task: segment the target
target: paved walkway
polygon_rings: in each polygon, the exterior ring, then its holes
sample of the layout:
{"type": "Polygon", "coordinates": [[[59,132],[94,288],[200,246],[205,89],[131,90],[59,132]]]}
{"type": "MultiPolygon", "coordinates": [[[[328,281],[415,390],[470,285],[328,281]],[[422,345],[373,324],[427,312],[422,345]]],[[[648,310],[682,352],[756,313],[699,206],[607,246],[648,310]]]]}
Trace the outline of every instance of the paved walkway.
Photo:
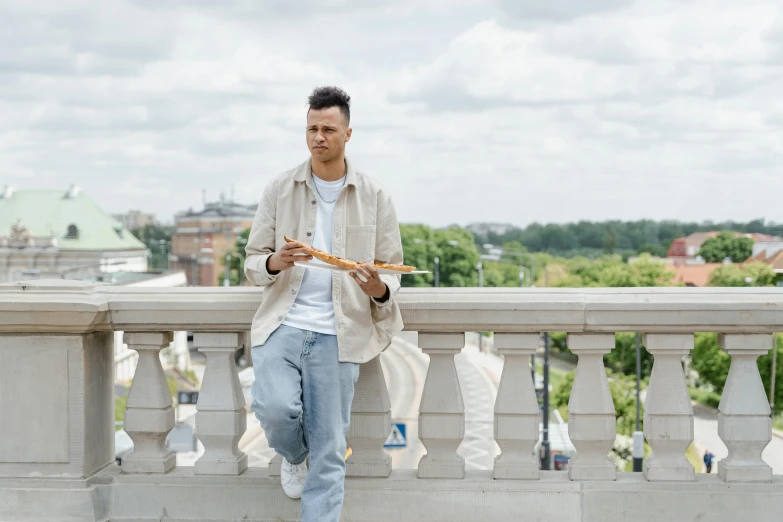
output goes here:
{"type": "MultiPolygon", "coordinates": [[[[713,473],[717,468],[717,461],[727,457],[728,451],[718,434],[718,411],[698,404],[694,404],[694,443],[701,456],[705,449],[709,449],[716,457],[716,463],[713,466],[713,473]]],[[[773,436],[772,440],[765,450],[762,455],[763,460],[773,468],[773,473],[783,475],[783,439],[773,436]]]]}
{"type": "MultiPolygon", "coordinates": [[[[493,428],[494,405],[498,386],[489,375],[488,368],[502,367],[502,363],[497,357],[479,353],[475,336],[469,336],[466,348],[455,359],[465,407],[465,437],[457,452],[465,458],[467,470],[491,470],[499,448],[493,438],[493,428]]],[[[395,422],[406,423],[407,448],[390,450],[395,469],[417,469],[419,459],[427,452],[418,438],[418,409],[430,359],[417,347],[417,333],[403,332],[386,352],[380,356],[390,393],[392,417],[395,422]]]]}

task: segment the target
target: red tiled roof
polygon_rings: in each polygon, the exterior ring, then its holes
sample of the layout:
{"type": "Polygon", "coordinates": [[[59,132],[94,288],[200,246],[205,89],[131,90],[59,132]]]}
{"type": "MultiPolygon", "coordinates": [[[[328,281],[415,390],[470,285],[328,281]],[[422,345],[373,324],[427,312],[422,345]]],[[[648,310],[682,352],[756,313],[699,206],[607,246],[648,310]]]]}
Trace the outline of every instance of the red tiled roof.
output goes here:
{"type": "Polygon", "coordinates": [[[670,265],[666,267],[676,272],[672,282],[679,283],[683,283],[689,286],[703,287],[707,285],[711,272],[716,268],[723,265],[720,263],[705,263],[707,264],[693,265],[682,264],[675,266],[670,265]]]}

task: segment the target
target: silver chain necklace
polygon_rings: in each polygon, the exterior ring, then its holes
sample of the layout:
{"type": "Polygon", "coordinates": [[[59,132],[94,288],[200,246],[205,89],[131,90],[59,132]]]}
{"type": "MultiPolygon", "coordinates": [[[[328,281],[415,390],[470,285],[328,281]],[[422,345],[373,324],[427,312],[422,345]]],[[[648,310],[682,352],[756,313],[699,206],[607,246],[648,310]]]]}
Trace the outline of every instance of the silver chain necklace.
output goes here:
{"type": "Polygon", "coordinates": [[[313,182],[313,187],[315,190],[319,198],[323,201],[328,204],[332,204],[336,202],[336,201],[339,197],[342,189],[344,187],[347,176],[343,176],[343,183],[335,199],[330,201],[326,199],[321,195],[319,190],[318,189],[317,184],[314,179],[313,182]]]}

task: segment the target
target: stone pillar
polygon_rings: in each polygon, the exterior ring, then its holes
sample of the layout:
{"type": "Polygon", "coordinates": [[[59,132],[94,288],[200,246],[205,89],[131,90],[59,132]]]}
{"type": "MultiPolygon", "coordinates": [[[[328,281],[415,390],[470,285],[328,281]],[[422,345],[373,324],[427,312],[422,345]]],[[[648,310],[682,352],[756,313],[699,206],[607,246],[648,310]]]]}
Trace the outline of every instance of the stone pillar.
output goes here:
{"type": "Polygon", "coordinates": [[[160,351],[171,343],[173,336],[172,332],[125,332],[124,343],[139,354],[138,360],[128,397],[124,423],[124,429],[135,444],[133,451],[121,461],[123,472],[134,473],[165,473],[174,468],[176,461],[175,455],[166,447],[166,437],[174,426],[175,418],[171,395],[160,361],[160,351]]]}
{"type": "Polygon", "coordinates": [[[391,412],[389,396],[379,356],[361,365],[351,410],[351,421],[347,441],[353,452],[347,463],[346,475],[356,477],[388,477],[392,470],[392,458],[384,451],[383,446],[391,430],[391,412]]]}
{"type": "Polygon", "coordinates": [[[540,334],[513,334],[495,333],[495,346],[498,352],[504,356],[504,364],[495,404],[494,433],[495,439],[502,453],[495,458],[493,475],[495,479],[539,479],[539,462],[535,453],[535,447],[539,439],[539,410],[528,360],[540,344],[540,334]]]}
{"type": "MultiPolygon", "coordinates": [[[[114,461],[113,335],[110,331],[97,333],[29,334],[0,334],[0,478],[50,478],[60,479],[89,477],[114,461]]],[[[101,320],[94,312],[90,314],[75,307],[69,312],[66,305],[58,303],[65,322],[97,324],[101,320]]],[[[5,512],[0,500],[0,520],[5,512]]],[[[0,285],[0,300],[5,291],[0,285]]]]}
{"type": "Polygon", "coordinates": [[[771,411],[757,365],[757,358],[768,352],[773,345],[773,334],[720,334],[718,340],[720,347],[732,356],[732,361],[719,408],[718,429],[719,435],[728,448],[728,457],[718,462],[718,474],[725,482],[771,482],[773,478],[772,468],[761,459],[762,452],[771,441],[772,431],[771,411]]]}
{"type": "Polygon", "coordinates": [[[427,450],[427,454],[419,461],[418,474],[419,478],[464,478],[465,472],[464,458],[457,454],[457,450],[464,437],[464,406],[454,356],[460,352],[465,344],[465,333],[425,333],[421,332],[418,337],[419,345],[424,352],[430,356],[430,361],[420,403],[419,426],[419,439],[427,450]]]}
{"type": "Polygon", "coordinates": [[[616,437],[616,422],[615,411],[602,358],[615,347],[615,334],[590,334],[569,334],[567,342],[570,350],[578,356],[578,362],[568,407],[568,426],[569,436],[577,452],[569,467],[570,480],[616,480],[617,473],[614,465],[608,457],[616,437]]]}
{"type": "Polygon", "coordinates": [[[276,453],[275,454],[270,461],[268,465],[268,473],[269,477],[280,477],[281,473],[282,465],[282,458],[283,457],[276,453]]]}
{"type": "Polygon", "coordinates": [[[200,475],[240,475],[247,467],[247,455],[238,449],[238,443],[246,429],[247,416],[246,405],[233,356],[239,345],[239,333],[194,333],[194,345],[207,356],[205,373],[197,405],[196,424],[196,434],[204,446],[206,452],[195,462],[195,474],[200,475]]]}
{"type": "Polygon", "coordinates": [[[644,343],[647,349],[655,358],[645,403],[644,424],[644,434],[652,449],[652,454],[644,463],[644,474],[649,481],[688,481],[695,480],[695,470],[685,456],[687,449],[693,440],[694,430],[693,411],[682,367],[682,358],[688,354],[693,347],[693,334],[657,334],[646,334],[644,343]]]}

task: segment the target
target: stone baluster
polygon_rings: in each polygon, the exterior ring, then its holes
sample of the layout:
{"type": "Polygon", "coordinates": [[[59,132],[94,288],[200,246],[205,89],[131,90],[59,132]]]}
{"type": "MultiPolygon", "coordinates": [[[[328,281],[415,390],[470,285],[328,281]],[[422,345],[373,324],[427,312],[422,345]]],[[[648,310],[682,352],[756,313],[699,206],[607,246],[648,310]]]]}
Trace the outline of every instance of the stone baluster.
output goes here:
{"type": "Polygon", "coordinates": [[[138,360],[128,397],[124,423],[124,429],[134,443],[134,450],[122,460],[122,468],[125,473],[165,473],[174,468],[176,462],[175,455],[166,447],[166,437],[174,426],[175,418],[171,394],[160,362],[160,351],[171,343],[173,338],[172,332],[125,332],[124,341],[129,348],[138,352],[138,360]]]}
{"type": "Polygon", "coordinates": [[[194,333],[194,345],[207,356],[204,378],[198,398],[196,420],[196,434],[204,446],[206,452],[195,462],[195,473],[201,475],[240,475],[247,467],[247,455],[238,449],[238,443],[246,429],[246,405],[237,373],[234,356],[239,344],[239,333],[194,333]]]}
{"type": "Polygon", "coordinates": [[[649,481],[688,481],[696,479],[694,469],[685,456],[687,449],[693,440],[694,432],[693,412],[682,366],[682,358],[688,354],[693,347],[693,334],[646,334],[644,344],[655,359],[645,402],[644,425],[644,433],[653,453],[644,463],[644,474],[649,481]]]}
{"type": "Polygon", "coordinates": [[[615,347],[615,334],[591,334],[569,334],[567,343],[570,350],[578,356],[578,363],[568,406],[568,426],[569,436],[576,450],[576,455],[569,465],[569,475],[572,480],[615,480],[617,475],[616,469],[608,456],[616,437],[616,422],[615,411],[602,358],[615,347]]]}
{"type": "Polygon", "coordinates": [[[719,407],[718,426],[719,435],[728,448],[728,457],[718,462],[718,474],[725,482],[771,482],[773,478],[772,468],[761,459],[762,452],[771,441],[772,431],[771,411],[756,361],[758,357],[768,352],[773,345],[773,334],[720,334],[718,340],[720,347],[732,356],[730,368],[719,407]]]}
{"type": "Polygon", "coordinates": [[[504,363],[495,405],[494,432],[495,439],[502,452],[494,461],[494,479],[539,479],[539,462],[534,451],[539,438],[539,410],[528,360],[540,344],[540,334],[512,334],[496,333],[495,338],[495,346],[500,354],[504,356],[504,363]]]}
{"type": "Polygon", "coordinates": [[[418,477],[423,478],[465,478],[465,459],[456,453],[464,437],[464,406],[454,356],[460,352],[465,343],[465,333],[418,333],[419,347],[430,356],[430,360],[419,409],[419,438],[428,453],[420,460],[418,467],[418,477]]]}
{"type": "Polygon", "coordinates": [[[281,473],[282,465],[282,456],[276,453],[275,454],[270,461],[268,465],[268,473],[269,477],[280,477],[281,473]]]}
{"type": "Polygon", "coordinates": [[[353,452],[347,463],[346,475],[357,477],[388,477],[392,470],[392,458],[382,449],[391,429],[391,404],[379,356],[371,360],[361,365],[351,410],[351,421],[347,441],[353,452]]]}

